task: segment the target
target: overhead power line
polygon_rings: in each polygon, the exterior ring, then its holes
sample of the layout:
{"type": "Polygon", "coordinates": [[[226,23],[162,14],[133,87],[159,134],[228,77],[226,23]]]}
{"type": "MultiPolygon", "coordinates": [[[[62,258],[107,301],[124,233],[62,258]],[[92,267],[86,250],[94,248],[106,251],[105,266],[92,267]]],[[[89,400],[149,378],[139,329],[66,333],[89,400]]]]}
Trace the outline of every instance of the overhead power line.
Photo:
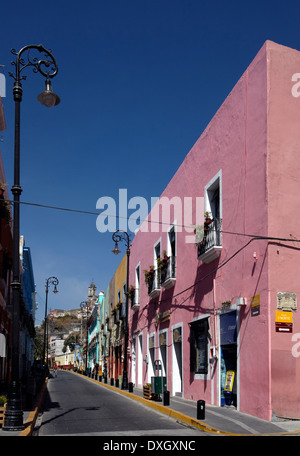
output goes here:
{"type": "MultiPolygon", "coordinates": [[[[165,225],[169,226],[170,224],[166,222],[161,221],[149,220],[148,219],[140,220],[140,218],[135,219],[131,217],[127,217],[114,214],[102,214],[97,212],[75,209],[56,206],[20,201],[19,204],[44,208],[63,211],[92,215],[108,217],[113,217],[117,219],[122,219],[140,221],[141,223],[148,222],[146,223],[165,225]]],[[[229,234],[238,236],[249,237],[256,239],[265,239],[277,241],[288,242],[300,242],[300,240],[292,238],[288,238],[272,237],[268,236],[264,237],[257,235],[227,231],[221,229],[217,231],[225,234],[229,234]]],[[[180,228],[186,228],[190,229],[195,225],[189,225],[173,224],[180,228]]],[[[14,200],[4,200],[10,203],[14,203],[14,200]]]]}

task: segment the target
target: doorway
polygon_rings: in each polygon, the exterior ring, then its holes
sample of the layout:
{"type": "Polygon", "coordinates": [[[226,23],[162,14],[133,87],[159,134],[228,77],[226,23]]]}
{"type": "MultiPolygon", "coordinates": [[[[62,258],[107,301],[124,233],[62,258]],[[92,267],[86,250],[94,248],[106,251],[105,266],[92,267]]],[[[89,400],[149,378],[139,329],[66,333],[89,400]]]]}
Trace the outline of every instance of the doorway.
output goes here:
{"type": "Polygon", "coordinates": [[[132,347],[131,364],[131,380],[135,387],[136,385],[136,338],[134,337],[132,341],[132,347]]]}
{"type": "Polygon", "coordinates": [[[236,311],[230,311],[220,315],[220,359],[220,390],[221,406],[230,406],[237,407],[237,329],[236,311]]]}
{"type": "Polygon", "coordinates": [[[182,383],[182,326],[177,328],[173,329],[173,339],[172,362],[173,366],[172,371],[172,396],[182,396],[182,390],[183,392],[182,383]]]}
{"type": "Polygon", "coordinates": [[[138,387],[142,387],[143,383],[143,334],[140,334],[138,337],[138,357],[137,355],[138,361],[138,377],[137,381],[138,387]]]}

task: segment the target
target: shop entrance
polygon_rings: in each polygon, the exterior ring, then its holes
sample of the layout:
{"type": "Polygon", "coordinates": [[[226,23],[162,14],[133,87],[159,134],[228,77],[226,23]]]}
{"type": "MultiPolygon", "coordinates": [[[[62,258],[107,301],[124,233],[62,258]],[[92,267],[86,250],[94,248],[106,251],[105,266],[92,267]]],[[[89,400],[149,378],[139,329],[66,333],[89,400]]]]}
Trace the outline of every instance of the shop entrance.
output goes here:
{"type": "Polygon", "coordinates": [[[221,356],[220,363],[220,368],[221,406],[227,405],[237,407],[237,393],[236,389],[237,379],[237,334],[236,315],[236,311],[232,311],[220,315],[220,342],[221,348],[220,352],[221,356]]]}

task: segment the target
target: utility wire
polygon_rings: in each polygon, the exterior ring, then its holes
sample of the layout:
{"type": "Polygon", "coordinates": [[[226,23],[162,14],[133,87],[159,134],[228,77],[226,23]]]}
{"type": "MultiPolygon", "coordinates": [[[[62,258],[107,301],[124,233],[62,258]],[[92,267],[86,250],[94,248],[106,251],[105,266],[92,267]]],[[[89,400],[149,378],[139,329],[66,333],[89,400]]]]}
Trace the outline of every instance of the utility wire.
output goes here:
{"type": "MultiPolygon", "coordinates": [[[[102,214],[97,212],[80,210],[76,209],[67,208],[42,204],[20,201],[16,203],[26,205],[40,207],[57,210],[71,212],[93,215],[109,217],[113,217],[119,219],[133,220],[143,222],[170,226],[168,222],[149,220],[147,219],[141,220],[138,218],[127,217],[118,215],[106,214],[102,214]]],[[[264,239],[280,241],[285,242],[300,242],[300,240],[292,238],[267,237],[264,237],[257,235],[227,231],[220,229],[218,230],[214,229],[210,231],[217,231],[221,233],[234,235],[239,236],[249,237],[257,239],[264,239]]],[[[178,224],[173,225],[180,228],[185,228],[192,229],[194,225],[189,225],[189,226],[178,224]]],[[[14,201],[10,200],[3,200],[10,203],[14,203],[14,201]]]]}

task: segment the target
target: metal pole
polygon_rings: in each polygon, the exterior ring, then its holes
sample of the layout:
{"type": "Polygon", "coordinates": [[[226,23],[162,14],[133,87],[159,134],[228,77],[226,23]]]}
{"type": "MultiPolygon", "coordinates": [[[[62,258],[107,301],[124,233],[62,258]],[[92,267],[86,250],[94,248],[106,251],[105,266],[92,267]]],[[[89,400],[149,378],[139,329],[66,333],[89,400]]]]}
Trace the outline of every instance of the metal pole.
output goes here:
{"type": "Polygon", "coordinates": [[[86,363],[85,368],[87,374],[88,360],[88,305],[86,302],[86,363]]]}
{"type": "MultiPolygon", "coordinates": [[[[13,96],[15,105],[14,168],[14,183],[12,188],[13,198],[13,269],[13,277],[11,285],[12,289],[12,331],[11,376],[9,387],[7,406],[5,411],[3,429],[9,431],[16,431],[24,428],[20,386],[20,325],[20,295],[21,291],[20,272],[19,240],[20,236],[20,195],[22,191],[20,184],[20,104],[22,100],[22,87],[21,80],[26,78],[21,75],[22,70],[29,66],[33,66],[34,72],[38,72],[48,79],[54,77],[57,73],[58,69],[56,61],[51,52],[46,50],[42,45],[31,45],[23,47],[18,53],[13,48],[11,52],[16,56],[16,60],[12,63],[15,67],[15,74],[9,73],[14,79],[13,96]],[[30,50],[34,50],[44,54],[44,59],[30,58],[30,50]],[[46,73],[43,68],[51,67],[52,74],[47,69],[46,73]],[[21,54],[27,52],[27,61],[21,54]]],[[[56,103],[60,99],[53,94],[53,98],[56,98],[56,103]]]]}
{"type": "Polygon", "coordinates": [[[126,290],[126,297],[125,318],[125,336],[124,357],[123,375],[122,384],[122,389],[126,389],[127,390],[129,386],[128,383],[128,352],[128,303],[129,291],[128,293],[129,287],[129,263],[130,253],[129,242],[128,240],[127,255],[127,269],[126,290]]]}
{"type": "Polygon", "coordinates": [[[47,310],[48,292],[48,280],[46,283],[46,294],[45,309],[44,326],[44,335],[43,352],[43,364],[46,364],[46,348],[47,330],[47,310]]]}
{"type": "Polygon", "coordinates": [[[126,289],[126,293],[125,291],[126,296],[125,319],[125,326],[124,331],[125,335],[124,352],[123,375],[122,382],[122,389],[129,389],[128,380],[128,372],[127,368],[128,352],[127,354],[128,348],[128,312],[129,290],[129,269],[130,247],[130,239],[128,233],[124,231],[117,230],[113,235],[112,238],[115,243],[115,247],[113,253],[117,254],[120,253],[118,248],[118,244],[121,240],[125,240],[127,249],[127,268],[126,289]]]}

